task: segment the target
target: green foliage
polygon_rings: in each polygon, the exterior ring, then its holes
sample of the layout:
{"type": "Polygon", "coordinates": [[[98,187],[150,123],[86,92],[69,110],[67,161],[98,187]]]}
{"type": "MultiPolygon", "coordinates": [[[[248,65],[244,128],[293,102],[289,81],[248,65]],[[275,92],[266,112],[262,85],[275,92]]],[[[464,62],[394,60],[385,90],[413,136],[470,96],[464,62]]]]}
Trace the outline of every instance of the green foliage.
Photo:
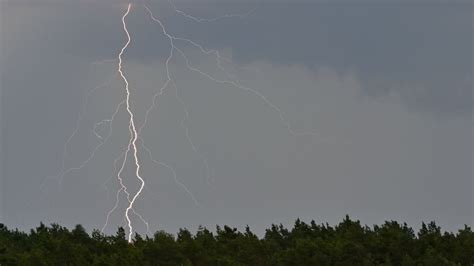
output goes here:
{"type": "Polygon", "coordinates": [[[282,225],[272,225],[261,239],[252,232],[248,226],[241,232],[235,228],[217,226],[215,233],[201,226],[195,234],[183,228],[175,236],[159,230],[152,236],[143,237],[136,234],[132,243],[128,243],[125,230],[119,227],[115,235],[107,236],[96,230],[89,235],[80,224],[71,230],[56,224],[49,226],[42,224],[28,233],[10,230],[0,223],[0,265],[220,265],[373,265],[400,265],[404,266],[427,265],[474,265],[474,232],[467,226],[455,233],[444,232],[433,222],[427,224],[423,223],[420,230],[415,234],[414,230],[406,225],[393,221],[389,221],[371,228],[362,225],[346,216],[342,222],[333,227],[326,224],[317,225],[313,220],[309,225],[298,219],[290,231],[282,225]]]}

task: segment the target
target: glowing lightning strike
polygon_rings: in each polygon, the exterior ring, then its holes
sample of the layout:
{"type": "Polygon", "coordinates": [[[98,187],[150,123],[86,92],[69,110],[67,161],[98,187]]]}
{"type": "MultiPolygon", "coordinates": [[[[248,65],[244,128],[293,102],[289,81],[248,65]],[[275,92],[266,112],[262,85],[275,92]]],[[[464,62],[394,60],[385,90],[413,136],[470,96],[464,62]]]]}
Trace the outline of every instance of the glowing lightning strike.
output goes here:
{"type": "MultiPolygon", "coordinates": [[[[185,132],[185,136],[191,147],[192,151],[200,157],[205,165],[207,177],[206,181],[210,185],[210,169],[206,158],[198,152],[198,147],[193,143],[188,125],[190,114],[183,99],[179,96],[178,89],[170,69],[169,65],[175,54],[183,58],[185,67],[189,70],[195,72],[213,82],[223,85],[227,85],[244,91],[257,97],[267,106],[278,114],[281,122],[292,136],[319,135],[315,132],[298,132],[294,131],[284,112],[258,90],[243,85],[237,78],[226,70],[222,62],[232,62],[231,60],[221,56],[218,50],[208,50],[202,45],[190,39],[176,36],[169,32],[163,23],[155,16],[147,5],[143,5],[148,13],[151,20],[159,24],[163,35],[169,40],[170,47],[168,56],[165,62],[166,74],[166,80],[154,95],[151,103],[146,110],[143,122],[137,127],[135,122],[136,116],[132,107],[130,85],[123,68],[123,55],[133,40],[128,29],[126,20],[132,9],[133,4],[129,3],[126,11],[121,18],[123,29],[127,37],[126,43],[121,48],[117,58],[112,60],[104,60],[98,63],[117,61],[119,66],[114,77],[120,76],[124,85],[125,95],[117,106],[113,115],[94,124],[92,132],[100,141],[86,160],[76,167],[65,170],[65,159],[67,151],[67,146],[78,130],[83,113],[86,108],[86,104],[79,114],[75,129],[72,134],[67,140],[64,149],[60,172],[52,178],[58,179],[60,185],[64,176],[72,171],[81,170],[94,157],[96,153],[108,140],[112,133],[112,123],[124,105],[128,116],[129,138],[120,155],[115,159],[113,175],[103,183],[107,191],[107,199],[109,194],[107,184],[112,177],[116,177],[120,186],[115,195],[115,203],[113,207],[107,214],[106,221],[102,228],[102,233],[108,225],[110,216],[119,206],[121,192],[125,194],[128,204],[123,219],[128,229],[128,241],[132,243],[132,236],[135,231],[130,216],[130,211],[141,220],[145,225],[148,233],[150,233],[149,225],[142,215],[135,211],[134,205],[146,187],[145,180],[141,177],[140,172],[142,166],[139,157],[138,145],[142,146],[140,150],[147,153],[150,161],[161,167],[167,168],[171,173],[175,183],[185,191],[196,206],[200,206],[199,202],[185,184],[178,179],[176,172],[171,165],[154,159],[152,152],[145,144],[141,133],[146,128],[149,116],[154,109],[158,107],[158,98],[171,86],[174,90],[176,99],[183,108],[184,116],[180,123],[185,132]],[[199,50],[204,56],[213,56],[217,68],[226,77],[222,79],[209,74],[193,65],[179,45],[185,43],[199,50]],[[139,182],[139,188],[133,195],[124,183],[123,174],[131,152],[132,152],[135,170],[135,176],[139,182]],[[99,132],[103,125],[108,125],[108,133],[103,135],[99,132]],[[121,166],[118,170],[119,161],[121,166]]],[[[197,18],[178,9],[171,0],[167,0],[174,12],[197,23],[212,22],[225,18],[238,17],[243,18],[253,12],[255,8],[244,14],[229,14],[209,19],[197,18]]],[[[113,77],[110,81],[93,89],[86,94],[86,101],[94,90],[105,86],[112,82],[113,77]]]]}
{"type": "Polygon", "coordinates": [[[135,172],[136,177],[140,180],[140,187],[139,189],[132,198],[125,212],[125,216],[127,221],[129,231],[128,240],[130,242],[132,242],[133,227],[129,216],[129,212],[134,209],[133,208],[134,203],[141,193],[145,185],[144,179],[140,176],[140,165],[138,155],[138,149],[136,143],[138,138],[138,134],[136,128],[134,118],[134,114],[131,107],[131,103],[130,99],[131,93],[129,87],[129,83],[126,77],[123,72],[123,55],[125,51],[129,45],[131,41],[131,37],[129,32],[127,28],[126,18],[130,12],[132,4],[128,4],[127,10],[122,17],[122,21],[123,29],[127,36],[127,42],[122,48],[120,52],[118,57],[119,61],[118,66],[118,71],[121,77],[125,84],[126,96],[126,109],[130,117],[129,123],[130,135],[130,140],[129,144],[125,153],[124,161],[121,169],[118,174],[120,176],[121,174],[128,156],[127,156],[130,151],[131,145],[133,148],[133,154],[136,171],[135,172]]]}

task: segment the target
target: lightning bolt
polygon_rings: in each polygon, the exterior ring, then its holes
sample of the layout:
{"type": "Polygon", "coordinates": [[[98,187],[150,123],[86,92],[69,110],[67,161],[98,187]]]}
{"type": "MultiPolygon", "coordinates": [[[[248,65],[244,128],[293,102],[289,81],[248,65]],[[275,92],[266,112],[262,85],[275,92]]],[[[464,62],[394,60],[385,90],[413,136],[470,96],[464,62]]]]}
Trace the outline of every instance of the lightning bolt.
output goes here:
{"type": "MultiPolygon", "coordinates": [[[[233,75],[225,69],[223,62],[233,63],[230,59],[223,57],[218,50],[207,49],[201,44],[190,39],[174,35],[168,31],[163,22],[153,14],[152,10],[145,3],[143,6],[152,21],[160,27],[162,33],[168,40],[170,47],[168,56],[165,62],[166,79],[162,86],[158,88],[152,98],[152,102],[147,108],[141,125],[136,125],[136,116],[132,104],[132,94],[127,76],[124,69],[124,55],[133,40],[127,25],[127,19],[132,10],[132,6],[130,2],[121,18],[122,28],[126,36],[126,41],[120,50],[116,59],[99,61],[92,64],[117,63],[117,70],[114,76],[109,80],[87,92],[84,105],[79,114],[74,130],[65,143],[60,171],[57,175],[45,178],[40,187],[43,187],[45,181],[51,178],[57,179],[60,185],[65,175],[83,168],[94,158],[98,150],[107,143],[112,134],[113,123],[120,110],[125,109],[128,119],[129,138],[126,146],[124,145],[121,153],[115,160],[113,164],[114,169],[113,173],[103,184],[107,192],[107,198],[109,197],[108,182],[115,176],[120,186],[115,195],[115,202],[113,206],[107,213],[105,222],[102,228],[102,232],[107,228],[111,215],[120,207],[120,194],[125,194],[127,205],[123,217],[128,230],[128,241],[132,242],[132,236],[135,230],[131,217],[131,213],[139,218],[146,227],[147,233],[151,234],[149,224],[144,217],[134,209],[134,205],[146,189],[145,179],[141,175],[142,164],[139,149],[148,155],[148,160],[157,166],[166,168],[170,173],[176,185],[180,187],[189,197],[197,207],[202,206],[188,187],[178,179],[176,171],[170,164],[156,160],[150,148],[145,145],[145,141],[141,135],[143,130],[147,127],[149,117],[158,106],[158,100],[168,88],[172,88],[176,99],[182,107],[184,115],[179,124],[183,128],[186,139],[194,153],[201,159],[206,171],[206,181],[210,185],[211,173],[207,158],[202,154],[194,143],[188,125],[190,113],[184,101],[179,95],[179,89],[170,70],[170,62],[176,55],[182,57],[186,68],[215,83],[230,86],[244,91],[259,98],[262,102],[279,116],[281,122],[292,136],[321,136],[314,131],[302,132],[296,132],[292,127],[284,112],[257,89],[246,86],[233,75]],[[93,124],[92,132],[99,142],[86,159],[79,166],[66,169],[65,162],[69,144],[77,133],[85,111],[87,107],[87,102],[93,92],[110,84],[116,77],[120,78],[125,93],[120,103],[116,107],[112,116],[93,124]],[[226,78],[218,78],[193,65],[184,51],[180,48],[179,44],[187,44],[193,47],[206,56],[212,56],[215,61],[215,66],[226,78]],[[140,185],[135,193],[130,192],[125,184],[123,175],[128,159],[134,160],[134,176],[140,185]],[[98,129],[104,125],[108,125],[108,132],[103,136],[98,129]]],[[[227,14],[213,18],[201,18],[193,16],[177,8],[171,0],[167,0],[176,14],[197,23],[210,23],[227,18],[245,18],[256,10],[256,7],[244,14],[227,14]]]]}
{"type": "Polygon", "coordinates": [[[124,186],[121,178],[120,177],[124,168],[129,153],[131,148],[133,149],[133,155],[135,166],[135,175],[140,182],[140,186],[138,190],[129,201],[129,205],[126,209],[125,214],[129,231],[128,239],[130,243],[132,241],[133,227],[129,214],[132,209],[134,213],[137,213],[133,210],[133,206],[135,202],[140,195],[145,185],[145,181],[143,179],[140,175],[140,168],[141,166],[138,155],[138,148],[136,143],[138,138],[138,133],[135,124],[135,116],[132,110],[131,103],[131,94],[128,81],[123,71],[123,55],[125,51],[128,47],[131,42],[131,37],[129,32],[127,28],[126,19],[130,12],[132,5],[128,4],[127,10],[122,17],[122,21],[123,29],[127,36],[127,41],[121,50],[118,56],[118,71],[122,79],[125,84],[126,98],[126,109],[130,117],[129,121],[130,139],[124,158],[122,166],[118,174],[121,184],[123,190],[126,191],[126,187],[124,186]]]}

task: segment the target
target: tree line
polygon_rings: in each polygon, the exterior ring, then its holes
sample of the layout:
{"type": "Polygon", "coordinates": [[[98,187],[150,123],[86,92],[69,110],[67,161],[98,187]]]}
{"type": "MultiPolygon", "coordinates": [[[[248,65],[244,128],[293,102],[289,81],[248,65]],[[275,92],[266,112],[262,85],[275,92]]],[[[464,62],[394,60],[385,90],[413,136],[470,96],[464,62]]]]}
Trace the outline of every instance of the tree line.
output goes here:
{"type": "Polygon", "coordinates": [[[346,216],[338,225],[318,224],[312,221],[308,224],[298,219],[290,230],[281,225],[273,225],[265,231],[264,236],[260,238],[247,227],[243,232],[228,226],[217,226],[214,232],[200,226],[195,235],[186,229],[181,229],[175,236],[160,230],[152,236],[143,237],[136,234],[131,244],[127,242],[125,229],[119,227],[115,235],[106,235],[95,229],[90,235],[80,224],[71,230],[57,224],[46,226],[42,223],[28,233],[17,230],[11,230],[0,223],[0,265],[229,265],[419,265],[474,265],[474,234],[470,227],[466,226],[456,232],[442,232],[440,227],[433,222],[425,224],[416,232],[405,223],[401,224],[395,221],[387,221],[383,224],[370,227],[362,225],[346,216]]]}

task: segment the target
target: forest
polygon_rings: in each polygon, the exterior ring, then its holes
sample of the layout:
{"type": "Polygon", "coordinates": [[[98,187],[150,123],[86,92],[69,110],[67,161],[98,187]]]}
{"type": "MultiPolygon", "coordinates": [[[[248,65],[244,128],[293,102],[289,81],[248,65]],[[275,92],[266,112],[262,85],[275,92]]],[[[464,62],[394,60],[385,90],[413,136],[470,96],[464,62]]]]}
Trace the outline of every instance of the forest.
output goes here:
{"type": "Polygon", "coordinates": [[[10,229],[0,223],[0,265],[230,265],[474,265],[474,234],[471,228],[466,225],[456,232],[444,232],[435,222],[423,223],[417,233],[405,223],[401,224],[395,221],[387,221],[381,225],[367,226],[346,216],[339,224],[332,226],[314,222],[306,223],[298,219],[290,230],[282,225],[271,225],[260,238],[247,227],[242,232],[228,226],[217,226],[215,230],[200,227],[194,234],[183,228],[175,235],[160,230],[152,236],[141,236],[136,233],[132,243],[127,242],[125,229],[119,227],[115,235],[105,235],[95,229],[90,235],[80,224],[71,230],[55,223],[48,226],[42,224],[28,233],[10,229]]]}

